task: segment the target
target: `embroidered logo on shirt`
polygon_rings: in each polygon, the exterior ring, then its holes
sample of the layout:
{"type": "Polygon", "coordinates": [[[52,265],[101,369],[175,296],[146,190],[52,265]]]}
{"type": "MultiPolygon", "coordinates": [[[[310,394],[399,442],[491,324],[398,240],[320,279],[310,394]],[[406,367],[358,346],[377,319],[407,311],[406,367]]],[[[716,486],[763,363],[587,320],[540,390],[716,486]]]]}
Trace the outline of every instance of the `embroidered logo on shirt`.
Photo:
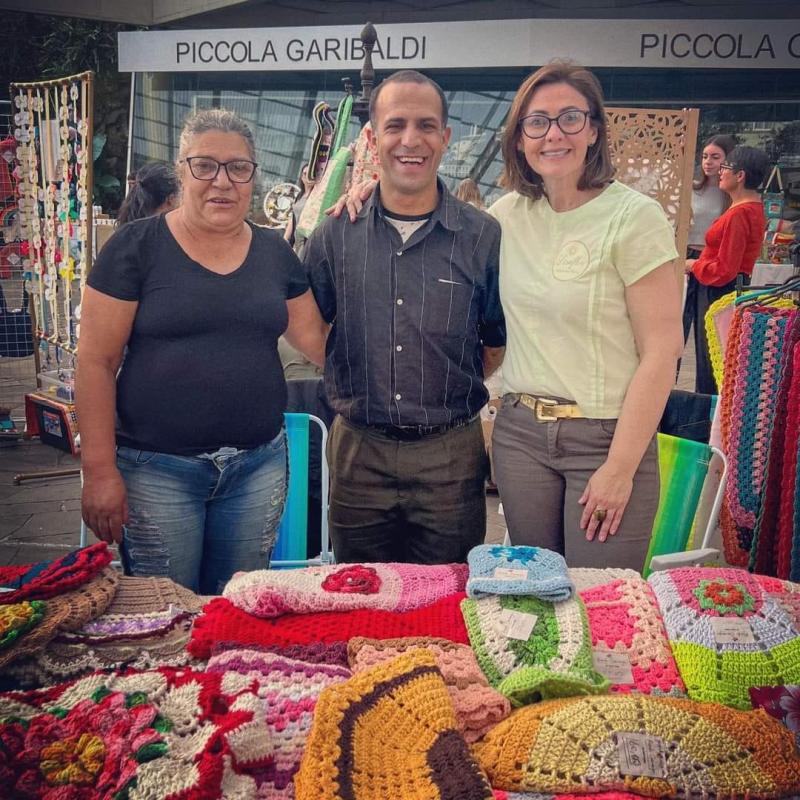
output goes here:
{"type": "Polygon", "coordinates": [[[589,266],[590,258],[588,249],[584,243],[579,241],[569,241],[564,244],[555,259],[553,266],[553,274],[556,279],[563,280],[570,280],[578,278],[586,272],[589,266]]]}

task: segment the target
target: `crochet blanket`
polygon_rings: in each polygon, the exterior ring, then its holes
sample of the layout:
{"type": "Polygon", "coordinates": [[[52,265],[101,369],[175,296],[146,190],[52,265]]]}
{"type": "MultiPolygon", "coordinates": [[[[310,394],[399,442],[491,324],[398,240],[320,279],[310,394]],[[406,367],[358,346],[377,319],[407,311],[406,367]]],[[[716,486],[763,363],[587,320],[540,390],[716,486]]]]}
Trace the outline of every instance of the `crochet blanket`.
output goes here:
{"type": "Polygon", "coordinates": [[[496,727],[472,748],[494,787],[508,791],[588,793],[606,791],[627,791],[649,797],[667,798],[724,797],[729,800],[747,800],[794,796],[800,783],[800,759],[790,732],[762,711],[741,712],[716,704],[698,703],[685,699],[618,694],[547,701],[520,710],[496,727]]]}
{"type": "Polygon", "coordinates": [[[728,568],[686,568],[655,573],[648,578],[661,609],[674,656],[690,697],[695,700],[714,701],[744,709],[751,708],[748,687],[800,683],[800,631],[797,614],[800,587],[776,579],[753,576],[743,570],[728,568]]]}
{"type": "Polygon", "coordinates": [[[111,554],[104,541],[72,552],[55,560],[26,565],[0,567],[0,584],[5,590],[0,592],[0,604],[9,604],[31,599],[46,599],[80,587],[98,574],[111,560],[111,554]]]}
{"type": "Polygon", "coordinates": [[[312,729],[295,783],[297,800],[339,800],[344,797],[365,800],[386,800],[390,798],[428,798],[440,800],[492,800],[492,791],[458,729],[450,697],[432,653],[415,649],[390,661],[378,665],[323,691],[317,702],[312,729]]]}
{"type": "Polygon", "coordinates": [[[322,611],[343,611],[369,608],[390,611],[405,611],[426,606],[455,593],[464,591],[468,570],[465,564],[453,564],[425,566],[401,563],[377,563],[321,566],[292,570],[260,570],[233,575],[222,593],[237,608],[259,617],[270,618],[289,613],[310,613],[322,611]]]}
{"type": "Polygon", "coordinates": [[[217,800],[222,797],[247,800],[258,797],[259,775],[272,759],[273,743],[265,723],[265,705],[254,682],[243,686],[239,676],[166,669],[128,674],[98,674],[40,691],[0,694],[0,786],[10,787],[12,797],[82,800],[106,800],[110,798],[147,798],[151,800],[217,800]]]}
{"type": "Polygon", "coordinates": [[[611,690],[619,692],[637,691],[641,693],[684,697],[686,692],[671,650],[662,618],[651,587],[640,577],[616,580],[579,592],[586,609],[592,641],[594,667],[612,681],[611,690]]]}
{"type": "Polygon", "coordinates": [[[433,654],[452,699],[459,729],[467,742],[476,742],[495,725],[507,717],[511,710],[508,699],[490,687],[477,662],[473,651],[469,646],[431,637],[411,637],[383,640],[377,640],[358,637],[350,640],[348,649],[350,665],[354,673],[359,673],[376,665],[390,661],[400,655],[414,649],[422,649],[433,654]]]}
{"type": "MultiPolygon", "coordinates": [[[[119,581],[119,573],[111,567],[107,567],[89,581],[59,595],[53,595],[43,604],[42,615],[39,621],[9,642],[7,647],[0,649],[0,670],[10,670],[10,665],[38,655],[57,634],[77,630],[103,613],[112,601],[119,581]]],[[[0,606],[0,608],[15,608],[17,604],[7,606],[0,606]]]]}
{"type": "Polygon", "coordinates": [[[214,642],[234,642],[243,647],[254,645],[284,646],[310,644],[316,642],[330,643],[347,641],[356,636],[381,639],[408,636],[435,636],[465,644],[469,642],[459,605],[465,594],[458,593],[425,607],[403,612],[363,609],[344,612],[320,612],[314,615],[304,614],[291,614],[268,620],[260,619],[235,608],[226,598],[216,598],[205,607],[203,613],[194,623],[191,640],[187,648],[195,658],[209,659],[214,642]]]}
{"type": "Polygon", "coordinates": [[[317,698],[323,689],[346,680],[351,676],[350,670],[344,667],[321,664],[311,664],[274,654],[244,649],[225,652],[211,658],[206,671],[213,673],[225,673],[226,688],[245,689],[255,681],[259,698],[265,705],[265,724],[271,744],[271,759],[260,775],[259,797],[294,797],[293,778],[298,769],[310,730],[317,698]]]}
{"type": "Polygon", "coordinates": [[[610,682],[593,669],[588,624],[582,602],[576,598],[558,603],[550,603],[531,596],[515,596],[505,595],[476,600],[467,599],[462,602],[462,610],[472,646],[479,664],[491,685],[510,699],[512,705],[518,706],[542,699],[606,691],[610,682]]]}
{"type": "Polygon", "coordinates": [[[544,548],[516,546],[480,545],[472,549],[468,555],[469,577],[466,590],[469,597],[478,598],[496,594],[509,595],[531,595],[546,601],[555,602],[566,600],[572,596],[574,589],[564,558],[559,554],[544,548]]]}

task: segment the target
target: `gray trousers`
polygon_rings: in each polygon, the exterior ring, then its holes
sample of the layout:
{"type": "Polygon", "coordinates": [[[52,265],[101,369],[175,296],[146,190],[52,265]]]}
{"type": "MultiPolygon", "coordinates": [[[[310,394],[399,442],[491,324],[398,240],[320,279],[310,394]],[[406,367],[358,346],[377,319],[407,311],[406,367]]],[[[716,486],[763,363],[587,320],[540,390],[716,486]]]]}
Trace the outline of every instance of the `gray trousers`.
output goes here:
{"type": "Polygon", "coordinates": [[[659,501],[659,478],[656,439],[652,440],[634,477],[632,494],[617,533],[602,543],[596,538],[589,543],[579,525],[583,507],[578,502],[590,477],[606,460],[617,420],[569,419],[540,423],[529,408],[506,399],[495,420],[492,444],[495,475],[512,544],[544,547],[562,553],[570,567],[614,567],[642,570],[659,501]]]}
{"type": "Polygon", "coordinates": [[[479,419],[446,432],[410,441],[398,441],[373,429],[356,427],[338,415],[332,426],[327,449],[331,478],[329,520],[332,545],[338,562],[407,562],[427,564],[464,562],[470,549],[484,541],[486,528],[486,509],[484,484],[488,471],[488,460],[479,419]]]}

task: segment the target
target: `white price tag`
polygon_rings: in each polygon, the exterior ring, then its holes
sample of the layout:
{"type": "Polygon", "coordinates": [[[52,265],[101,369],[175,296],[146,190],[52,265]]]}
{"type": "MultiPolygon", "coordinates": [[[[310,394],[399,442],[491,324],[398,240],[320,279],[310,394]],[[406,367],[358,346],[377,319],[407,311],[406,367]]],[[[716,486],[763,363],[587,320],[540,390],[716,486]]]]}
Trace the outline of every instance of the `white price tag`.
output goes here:
{"type": "Polygon", "coordinates": [[[619,733],[617,743],[620,768],[621,774],[629,776],[644,776],[656,778],[666,778],[667,770],[664,742],[661,738],[647,734],[633,733],[619,733]]]}
{"type": "Polygon", "coordinates": [[[527,641],[530,637],[538,619],[537,615],[510,609],[503,609],[503,619],[506,626],[506,634],[507,638],[523,641],[527,641]]]}
{"type": "Polygon", "coordinates": [[[529,575],[529,571],[526,569],[516,569],[500,567],[496,567],[494,570],[493,577],[495,579],[506,581],[526,580],[529,575]]]}
{"type": "Polygon", "coordinates": [[[711,623],[715,640],[717,644],[750,644],[756,642],[748,620],[746,618],[734,617],[729,618],[721,617],[711,617],[711,623]]]}
{"type": "Polygon", "coordinates": [[[599,649],[593,650],[593,660],[595,669],[614,684],[633,684],[632,666],[628,654],[619,652],[599,649]]]}

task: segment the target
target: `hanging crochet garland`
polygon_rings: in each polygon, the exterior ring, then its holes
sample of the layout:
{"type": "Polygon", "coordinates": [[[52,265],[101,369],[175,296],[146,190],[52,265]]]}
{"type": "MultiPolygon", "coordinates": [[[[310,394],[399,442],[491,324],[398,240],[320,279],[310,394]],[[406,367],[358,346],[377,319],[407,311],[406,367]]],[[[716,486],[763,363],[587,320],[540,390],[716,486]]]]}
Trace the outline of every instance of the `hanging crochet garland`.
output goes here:
{"type": "Polygon", "coordinates": [[[797,313],[795,309],[754,305],[736,308],[727,341],[724,385],[721,397],[721,421],[723,448],[728,456],[729,474],[725,492],[725,504],[721,518],[726,561],[733,565],[748,566],[753,539],[753,532],[760,512],[781,376],[786,335],[797,313]]]}
{"type": "Polygon", "coordinates": [[[80,300],[91,263],[91,165],[93,73],[86,73],[46,82],[11,85],[15,111],[15,130],[17,166],[14,173],[18,181],[21,232],[28,254],[23,263],[26,278],[32,286],[41,354],[46,365],[69,366],[76,351],[79,335],[80,300]]]}

